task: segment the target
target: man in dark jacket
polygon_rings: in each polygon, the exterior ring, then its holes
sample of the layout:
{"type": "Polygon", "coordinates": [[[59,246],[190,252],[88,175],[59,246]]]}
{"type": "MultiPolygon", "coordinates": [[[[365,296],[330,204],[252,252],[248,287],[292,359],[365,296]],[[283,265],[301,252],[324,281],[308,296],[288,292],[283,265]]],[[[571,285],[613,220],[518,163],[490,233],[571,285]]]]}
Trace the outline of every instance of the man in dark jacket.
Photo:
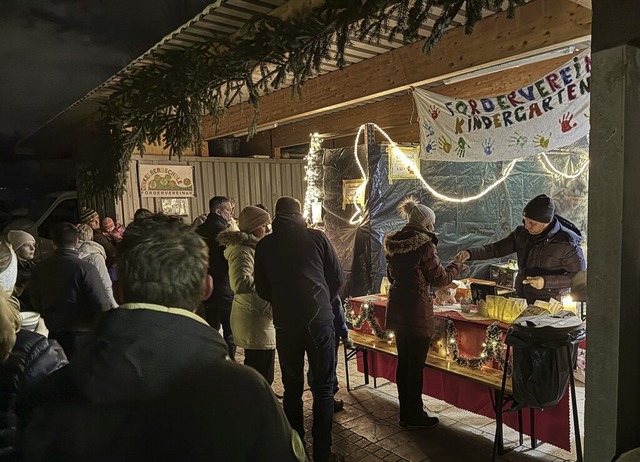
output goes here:
{"type": "Polygon", "coordinates": [[[272,304],[274,321],[276,329],[276,343],[282,374],[284,389],[284,410],[293,428],[303,437],[304,426],[302,396],[304,385],[304,355],[306,351],[313,378],[313,454],[315,462],[326,462],[331,455],[331,430],[333,414],[333,387],[335,364],[335,335],[331,302],[336,296],[344,281],[341,266],[334,250],[326,236],[320,230],[307,229],[298,199],[284,196],[277,200],[272,234],[264,237],[257,245],[255,255],[255,284],[258,295],[272,304]]]}
{"type": "Polygon", "coordinates": [[[236,346],[233,339],[230,321],[230,317],[234,294],[230,287],[228,271],[228,263],[224,256],[225,247],[217,242],[217,237],[220,232],[227,230],[232,219],[233,208],[230,198],[223,196],[214,196],[209,202],[210,212],[205,221],[197,229],[197,233],[205,239],[209,250],[209,263],[208,274],[213,278],[214,288],[211,297],[203,302],[206,318],[209,325],[218,330],[222,324],[224,338],[227,345],[230,359],[235,360],[236,346]]]}
{"type": "Polygon", "coordinates": [[[34,410],[29,418],[25,434],[25,461],[132,461],[265,461],[306,461],[301,440],[291,428],[270,387],[253,369],[228,361],[226,346],[221,336],[201,318],[193,313],[200,301],[211,294],[212,278],[207,275],[208,251],[205,242],[186,225],[174,218],[158,215],[130,224],[120,245],[117,291],[122,305],[101,318],[92,347],[65,369],[51,376],[32,399],[34,410]]]}
{"type": "Polygon", "coordinates": [[[570,291],[573,278],[578,272],[586,268],[584,257],[580,244],[582,240],[580,231],[571,222],[556,214],[553,202],[548,196],[541,194],[530,201],[523,210],[523,225],[518,227],[502,240],[483,246],[461,251],[456,257],[462,260],[482,260],[501,257],[516,253],[519,267],[516,282],[516,290],[519,296],[527,299],[528,304],[532,304],[537,300],[549,301],[551,297],[559,301],[562,296],[570,291]]]}
{"type": "Polygon", "coordinates": [[[80,259],[76,250],[79,235],[74,225],[70,223],[61,223],[52,230],[52,237],[56,249],[53,255],[34,268],[30,284],[30,296],[34,309],[42,315],[50,331],[49,336],[60,343],[68,357],[72,358],[88,339],[99,315],[112,307],[108,294],[96,268],[88,262],[80,259]]]}

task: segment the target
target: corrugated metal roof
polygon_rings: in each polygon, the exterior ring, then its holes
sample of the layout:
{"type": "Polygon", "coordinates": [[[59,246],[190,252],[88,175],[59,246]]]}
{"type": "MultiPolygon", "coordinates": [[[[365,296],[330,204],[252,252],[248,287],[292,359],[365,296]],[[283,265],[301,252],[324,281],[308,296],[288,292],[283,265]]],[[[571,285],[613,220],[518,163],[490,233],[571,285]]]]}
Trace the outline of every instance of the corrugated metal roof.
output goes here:
{"type": "MultiPolygon", "coordinates": [[[[194,18],[162,39],[157,44],[113,76],[50,120],[25,139],[57,132],[88,117],[97,111],[100,104],[106,101],[113,92],[114,85],[124,76],[138,67],[153,64],[153,56],[166,50],[186,49],[209,38],[214,32],[222,32],[226,34],[232,34],[236,32],[254,16],[271,13],[277,8],[285,4],[288,0],[219,0],[210,5],[194,18]]],[[[405,45],[403,41],[396,37],[393,41],[383,40],[377,43],[362,42],[353,36],[345,51],[345,58],[348,66],[405,45]]],[[[438,12],[435,8],[434,13],[430,13],[429,19],[420,31],[420,39],[429,36],[438,12]]],[[[333,61],[329,60],[322,64],[318,76],[338,69],[333,61]]],[[[460,26],[465,20],[465,13],[462,9],[450,27],[460,26]]],[[[483,12],[484,18],[497,12],[486,8],[483,12]]],[[[284,87],[291,85],[291,79],[288,79],[284,87]]],[[[242,100],[246,100],[246,94],[242,94],[242,100]]],[[[259,70],[255,74],[259,78],[259,70]]],[[[336,47],[331,47],[334,52],[336,47]]]]}

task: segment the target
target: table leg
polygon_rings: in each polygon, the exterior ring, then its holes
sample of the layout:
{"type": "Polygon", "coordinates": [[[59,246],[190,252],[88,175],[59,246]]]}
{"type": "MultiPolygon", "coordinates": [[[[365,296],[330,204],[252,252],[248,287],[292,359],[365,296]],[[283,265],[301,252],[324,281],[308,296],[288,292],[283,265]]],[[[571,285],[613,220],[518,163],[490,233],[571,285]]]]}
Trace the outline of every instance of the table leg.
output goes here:
{"type": "MultiPolygon", "coordinates": [[[[581,441],[578,411],[577,408],[577,399],[575,393],[575,381],[572,368],[570,372],[570,389],[572,400],[573,416],[576,447],[577,458],[577,462],[583,462],[582,448],[581,441]]],[[[568,347],[568,351],[570,363],[571,363],[572,347],[571,343],[568,347]]]]}
{"type": "Polygon", "coordinates": [[[347,346],[343,343],[344,352],[345,372],[347,388],[347,391],[351,391],[350,385],[349,370],[349,365],[348,360],[349,362],[349,356],[347,350],[347,346]]]}
{"type": "Polygon", "coordinates": [[[532,449],[536,449],[538,445],[537,440],[535,436],[535,409],[533,408],[529,408],[530,414],[530,420],[531,442],[531,447],[532,449]]]}

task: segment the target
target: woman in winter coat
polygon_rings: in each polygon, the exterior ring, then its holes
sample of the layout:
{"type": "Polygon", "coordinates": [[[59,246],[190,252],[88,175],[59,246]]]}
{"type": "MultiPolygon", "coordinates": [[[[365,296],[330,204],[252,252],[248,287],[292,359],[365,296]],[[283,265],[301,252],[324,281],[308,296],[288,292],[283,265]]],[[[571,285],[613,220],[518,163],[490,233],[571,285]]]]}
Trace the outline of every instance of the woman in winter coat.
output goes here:
{"type": "Polygon", "coordinates": [[[82,223],[75,226],[79,233],[80,244],[78,248],[79,258],[87,261],[93,265],[98,271],[101,280],[107,292],[112,307],[117,307],[118,305],[114,298],[111,279],[106,264],[107,257],[105,249],[98,243],[93,240],[93,229],[87,224],[82,223]]]}
{"type": "Polygon", "coordinates": [[[28,289],[28,284],[36,264],[34,260],[36,247],[36,242],[34,237],[30,234],[21,230],[12,230],[7,233],[7,238],[18,258],[18,274],[13,295],[19,300],[21,311],[30,311],[32,307],[28,289]]]}
{"type": "Polygon", "coordinates": [[[422,402],[423,370],[430,343],[430,339],[434,333],[433,302],[431,296],[431,285],[442,286],[449,284],[463,269],[463,263],[456,259],[445,267],[441,265],[436,248],[437,239],[434,233],[435,213],[429,208],[420,204],[416,199],[409,197],[399,204],[398,212],[409,221],[401,230],[385,235],[384,246],[386,254],[388,278],[391,284],[388,295],[387,314],[387,325],[395,334],[398,356],[398,364],[396,377],[400,406],[400,425],[409,428],[428,428],[437,425],[439,419],[430,416],[424,411],[422,402]]]}
{"type": "Polygon", "coordinates": [[[271,218],[268,212],[256,206],[247,206],[241,211],[238,221],[239,231],[230,230],[221,232],[217,238],[218,242],[225,247],[224,256],[228,261],[230,286],[234,294],[230,321],[235,343],[244,349],[245,359],[244,364],[253,368],[263,375],[269,384],[273,383],[276,341],[271,305],[256,294],[254,280],[254,260],[256,243],[267,233],[271,218]]]}
{"type": "Polygon", "coordinates": [[[62,348],[54,341],[49,341],[46,336],[48,332],[41,318],[34,332],[21,329],[21,317],[16,305],[10,302],[9,295],[14,289],[17,272],[17,257],[8,244],[0,242],[0,462],[17,462],[20,458],[16,443],[16,436],[19,417],[17,410],[17,405],[21,392],[32,386],[45,377],[68,363],[62,348]]]}

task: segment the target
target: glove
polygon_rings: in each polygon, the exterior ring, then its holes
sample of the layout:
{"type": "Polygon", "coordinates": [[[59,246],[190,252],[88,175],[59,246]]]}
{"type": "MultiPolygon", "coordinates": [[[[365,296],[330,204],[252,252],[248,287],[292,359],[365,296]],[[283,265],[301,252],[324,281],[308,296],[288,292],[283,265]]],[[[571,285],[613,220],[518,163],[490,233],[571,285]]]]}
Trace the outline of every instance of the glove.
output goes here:
{"type": "Polygon", "coordinates": [[[542,277],[528,277],[523,280],[523,284],[527,284],[530,285],[536,289],[540,290],[544,288],[544,278],[542,277]]]}

